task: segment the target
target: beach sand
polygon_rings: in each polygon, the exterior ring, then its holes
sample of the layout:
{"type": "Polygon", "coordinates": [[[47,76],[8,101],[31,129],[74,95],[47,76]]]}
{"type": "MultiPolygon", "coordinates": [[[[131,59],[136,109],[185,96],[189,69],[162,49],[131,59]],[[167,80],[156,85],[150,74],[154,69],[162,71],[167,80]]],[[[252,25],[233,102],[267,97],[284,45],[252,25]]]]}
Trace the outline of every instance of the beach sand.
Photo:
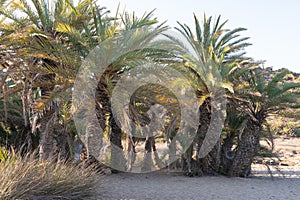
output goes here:
{"type": "Polygon", "coordinates": [[[122,173],[109,175],[102,177],[99,185],[102,195],[96,199],[142,200],[171,199],[177,200],[186,199],[238,199],[300,199],[300,138],[279,138],[275,140],[275,151],[280,157],[282,161],[278,164],[269,166],[273,176],[270,176],[268,169],[264,164],[252,164],[252,176],[248,178],[230,178],[222,176],[188,177],[182,175],[182,173],[174,172],[169,172],[165,170],[143,174],[122,173]]]}

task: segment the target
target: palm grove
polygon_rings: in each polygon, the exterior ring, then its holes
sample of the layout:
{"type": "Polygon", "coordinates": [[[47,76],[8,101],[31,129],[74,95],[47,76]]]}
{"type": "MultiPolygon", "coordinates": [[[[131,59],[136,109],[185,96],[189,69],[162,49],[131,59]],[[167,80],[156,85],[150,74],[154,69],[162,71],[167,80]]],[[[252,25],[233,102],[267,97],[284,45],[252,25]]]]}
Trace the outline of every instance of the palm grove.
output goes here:
{"type": "MultiPolygon", "coordinates": [[[[241,37],[245,28],[227,29],[226,24],[221,18],[205,17],[201,21],[194,14],[195,30],[186,24],[178,23],[176,30],[190,45],[194,54],[190,56],[181,43],[171,36],[166,44],[170,49],[163,48],[153,40],[170,28],[165,23],[161,23],[153,16],[153,12],[147,13],[141,17],[126,13],[112,14],[92,0],[81,1],[74,6],[70,0],[58,0],[51,9],[45,1],[38,0],[22,1],[12,1],[0,0],[0,85],[1,114],[0,123],[0,145],[8,150],[12,148],[23,153],[36,151],[40,160],[54,159],[60,157],[72,161],[76,156],[76,144],[80,142],[74,123],[74,114],[78,108],[72,104],[72,91],[78,71],[84,59],[89,55],[90,51],[105,41],[115,44],[118,40],[126,44],[121,55],[108,65],[101,77],[97,77],[97,86],[95,90],[95,98],[96,121],[104,131],[104,137],[111,145],[110,156],[111,162],[117,161],[125,171],[129,169],[125,159],[128,149],[135,152],[135,145],[139,142],[144,144],[144,151],[152,154],[156,164],[159,165],[160,161],[155,155],[158,142],[168,142],[174,139],[179,126],[180,110],[176,96],[165,87],[153,84],[145,85],[130,98],[131,115],[136,124],[149,124],[153,119],[146,114],[152,105],[160,104],[169,110],[163,119],[165,124],[163,134],[156,136],[148,136],[143,140],[126,135],[113,116],[110,101],[116,84],[122,75],[146,62],[150,61],[164,68],[168,66],[184,75],[191,85],[198,100],[199,119],[192,143],[183,153],[177,162],[184,173],[190,175],[220,174],[245,177],[250,174],[251,164],[258,151],[260,138],[265,135],[267,118],[280,115],[284,111],[298,114],[300,81],[295,79],[288,81],[287,76],[292,73],[287,70],[281,70],[269,77],[268,71],[261,67],[262,63],[246,56],[245,48],[250,45],[248,37],[241,37]],[[210,88],[216,81],[223,91],[222,95],[226,98],[226,110],[217,117],[224,119],[222,131],[208,153],[203,157],[200,150],[212,122],[212,110],[218,109],[213,102],[213,93],[210,88]],[[121,153],[114,150],[113,146],[123,149],[121,153]],[[141,43],[144,48],[138,48],[141,43]]],[[[180,79],[173,82],[181,87],[180,79]]],[[[104,49],[109,56],[110,46],[104,49]]],[[[170,152],[176,150],[170,145],[170,152]]],[[[173,167],[177,164],[169,163],[173,167]]]]}

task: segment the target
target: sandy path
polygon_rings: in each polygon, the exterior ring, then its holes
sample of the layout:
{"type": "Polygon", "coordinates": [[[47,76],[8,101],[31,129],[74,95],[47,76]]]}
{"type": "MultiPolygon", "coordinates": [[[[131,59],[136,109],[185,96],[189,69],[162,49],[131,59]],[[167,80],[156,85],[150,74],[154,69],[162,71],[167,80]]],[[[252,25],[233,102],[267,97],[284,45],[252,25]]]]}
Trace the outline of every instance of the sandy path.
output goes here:
{"type": "Polygon", "coordinates": [[[221,176],[215,177],[201,177],[191,178],[176,174],[170,174],[159,172],[146,174],[128,174],[124,173],[111,175],[105,178],[105,182],[102,186],[104,193],[101,199],[110,199],[135,200],[177,199],[179,200],[184,199],[300,199],[300,178],[276,178],[272,179],[267,177],[237,178],[229,178],[221,176]]]}
{"type": "Polygon", "coordinates": [[[229,178],[221,176],[213,177],[193,177],[195,178],[186,177],[179,173],[170,173],[161,171],[145,174],[135,174],[123,173],[110,175],[101,177],[102,183],[99,183],[99,189],[104,195],[96,199],[113,200],[153,200],[168,199],[172,200],[191,199],[199,200],[203,199],[207,200],[214,199],[233,199],[231,200],[240,199],[293,199],[297,200],[300,199],[300,138],[293,138],[287,139],[279,138],[275,140],[275,151],[280,156],[284,163],[289,163],[289,166],[269,166],[274,176],[273,180],[268,174],[268,170],[264,165],[258,164],[252,164],[252,170],[253,174],[251,178],[229,178]],[[275,169],[279,168],[281,172],[285,174],[284,178],[280,172],[275,169]]]}

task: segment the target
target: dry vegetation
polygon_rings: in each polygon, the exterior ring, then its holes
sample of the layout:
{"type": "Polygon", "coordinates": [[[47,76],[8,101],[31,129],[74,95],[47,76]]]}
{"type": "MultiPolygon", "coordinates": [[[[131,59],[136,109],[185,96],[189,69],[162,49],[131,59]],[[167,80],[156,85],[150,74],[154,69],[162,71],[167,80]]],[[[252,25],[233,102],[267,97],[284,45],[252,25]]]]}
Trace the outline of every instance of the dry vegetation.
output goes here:
{"type": "Polygon", "coordinates": [[[95,187],[97,179],[93,171],[87,168],[81,168],[80,165],[76,165],[71,163],[65,163],[61,161],[40,161],[35,158],[34,154],[28,154],[22,157],[18,154],[10,153],[2,148],[0,158],[0,199],[87,199],[97,194],[95,190],[95,187]]]}

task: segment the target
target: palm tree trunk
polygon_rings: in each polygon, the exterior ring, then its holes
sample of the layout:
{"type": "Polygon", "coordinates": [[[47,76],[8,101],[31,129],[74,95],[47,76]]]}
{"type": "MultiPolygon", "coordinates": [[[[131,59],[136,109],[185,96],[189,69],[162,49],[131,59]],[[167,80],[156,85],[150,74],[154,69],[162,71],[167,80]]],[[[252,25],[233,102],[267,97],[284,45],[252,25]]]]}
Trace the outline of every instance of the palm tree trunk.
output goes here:
{"type": "Polygon", "coordinates": [[[147,136],[145,142],[145,152],[144,156],[143,165],[141,170],[143,171],[141,172],[147,172],[151,171],[151,168],[153,165],[152,155],[154,142],[154,137],[150,136],[147,136]]]}
{"type": "Polygon", "coordinates": [[[111,134],[110,139],[111,145],[111,167],[119,171],[125,171],[126,169],[126,163],[123,152],[122,139],[122,131],[121,129],[117,124],[113,117],[112,119],[111,122],[111,134]]]}
{"type": "Polygon", "coordinates": [[[51,110],[52,111],[47,111],[47,112],[43,117],[41,122],[40,137],[40,142],[39,155],[41,160],[51,159],[53,156],[53,151],[54,147],[53,143],[54,137],[54,123],[56,118],[55,113],[55,112],[51,110]]]}
{"type": "Polygon", "coordinates": [[[111,172],[124,171],[126,170],[126,163],[125,158],[123,153],[122,138],[122,130],[117,124],[114,118],[112,113],[109,94],[107,94],[107,87],[103,82],[99,81],[96,94],[96,107],[97,113],[96,113],[99,123],[100,126],[102,130],[106,130],[107,126],[111,128],[111,131],[109,136],[110,144],[110,153],[111,151],[110,160],[110,165],[114,170],[111,172]]]}
{"type": "MultiPolygon", "coordinates": [[[[200,107],[199,112],[200,110],[200,120],[199,127],[197,135],[197,154],[196,154],[198,157],[201,148],[203,148],[202,144],[205,138],[211,122],[211,101],[208,97],[205,101],[200,107]]],[[[211,152],[209,154],[202,158],[198,158],[202,173],[206,175],[214,173],[217,168],[218,170],[218,166],[216,166],[219,162],[219,161],[215,159],[218,159],[218,145],[215,145],[211,152]]]]}
{"type": "Polygon", "coordinates": [[[3,99],[5,100],[3,101],[4,107],[4,117],[6,123],[8,119],[8,99],[7,84],[6,86],[5,81],[2,85],[3,99]]]}
{"type": "Polygon", "coordinates": [[[235,153],[235,151],[231,148],[233,147],[233,143],[235,135],[233,132],[228,132],[227,135],[226,139],[223,140],[223,143],[221,149],[221,159],[220,157],[221,165],[220,163],[219,173],[226,175],[228,175],[228,174],[231,169],[235,153]]]}
{"type": "Polygon", "coordinates": [[[262,129],[261,125],[251,119],[249,119],[245,128],[241,135],[239,137],[238,146],[236,150],[232,165],[230,170],[229,171],[228,175],[231,176],[242,177],[246,177],[250,175],[251,171],[251,166],[253,159],[256,154],[259,147],[260,134],[262,129]]]}

